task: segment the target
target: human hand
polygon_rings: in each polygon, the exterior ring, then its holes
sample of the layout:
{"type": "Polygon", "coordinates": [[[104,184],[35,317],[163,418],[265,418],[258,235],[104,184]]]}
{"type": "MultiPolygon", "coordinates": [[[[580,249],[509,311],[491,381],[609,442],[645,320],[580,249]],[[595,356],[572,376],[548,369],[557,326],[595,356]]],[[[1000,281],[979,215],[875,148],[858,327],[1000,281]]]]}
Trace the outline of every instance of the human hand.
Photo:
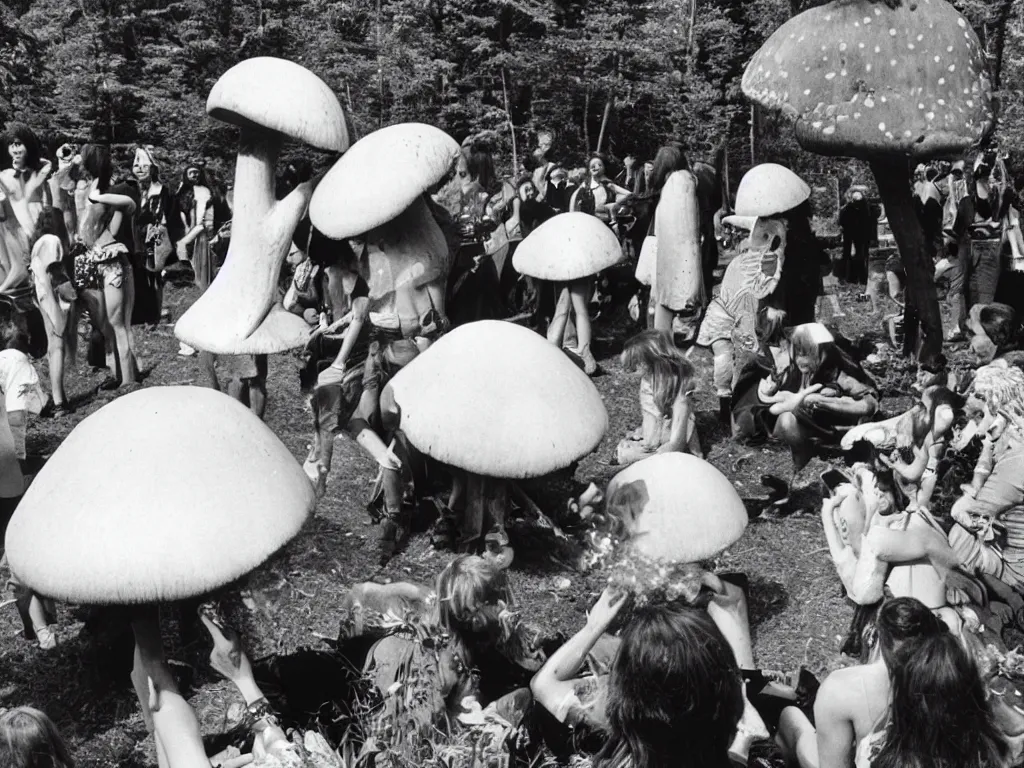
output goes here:
{"type": "Polygon", "coordinates": [[[210,635],[213,642],[210,658],[211,667],[225,678],[233,682],[251,677],[252,671],[251,665],[242,648],[240,636],[231,628],[225,625],[214,609],[207,605],[200,607],[199,615],[200,619],[210,635]]]}
{"type": "Polygon", "coordinates": [[[634,168],[636,164],[636,158],[632,155],[627,155],[624,159],[624,165],[626,169],[630,170],[634,168]]]}
{"type": "Polygon", "coordinates": [[[977,527],[970,510],[972,498],[965,496],[957,500],[954,504],[951,510],[951,517],[958,523],[969,530],[973,530],[977,527]]]}
{"type": "Polygon", "coordinates": [[[179,240],[176,244],[175,250],[177,258],[181,261],[188,261],[187,246],[183,240],[179,240]]]}
{"type": "Polygon", "coordinates": [[[609,585],[602,593],[598,601],[590,611],[587,621],[588,626],[604,631],[610,625],[625,603],[627,592],[621,592],[609,585]]]}

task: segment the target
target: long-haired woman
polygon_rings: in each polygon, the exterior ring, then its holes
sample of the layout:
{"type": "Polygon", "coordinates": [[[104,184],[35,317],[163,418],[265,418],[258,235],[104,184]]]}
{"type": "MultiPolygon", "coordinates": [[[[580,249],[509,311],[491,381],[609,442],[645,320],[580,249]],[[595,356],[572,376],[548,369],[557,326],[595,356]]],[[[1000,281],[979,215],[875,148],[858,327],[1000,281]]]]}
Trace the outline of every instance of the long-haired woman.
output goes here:
{"type": "Polygon", "coordinates": [[[695,380],[695,370],[689,359],[674,343],[669,331],[647,330],[633,337],[626,342],[621,358],[623,367],[627,372],[639,371],[641,375],[639,396],[643,422],[641,426],[618,445],[617,456],[620,464],[628,464],[652,454],[677,451],[702,454],[696,427],[692,397],[695,380]]]}
{"type": "Polygon", "coordinates": [[[129,298],[133,289],[128,249],[117,237],[125,217],[134,214],[137,205],[131,197],[110,192],[112,165],[109,150],[105,145],[83,145],[80,155],[82,174],[86,184],[79,214],[79,237],[85,250],[74,259],[75,284],[89,311],[95,325],[103,329],[110,347],[116,349],[118,375],[109,386],[136,382],[137,367],[131,344],[129,298]]]}
{"type": "Polygon", "coordinates": [[[23,706],[4,711],[0,715],[0,763],[8,768],[73,768],[74,762],[66,745],[52,720],[44,713],[31,707],[23,706]]]}

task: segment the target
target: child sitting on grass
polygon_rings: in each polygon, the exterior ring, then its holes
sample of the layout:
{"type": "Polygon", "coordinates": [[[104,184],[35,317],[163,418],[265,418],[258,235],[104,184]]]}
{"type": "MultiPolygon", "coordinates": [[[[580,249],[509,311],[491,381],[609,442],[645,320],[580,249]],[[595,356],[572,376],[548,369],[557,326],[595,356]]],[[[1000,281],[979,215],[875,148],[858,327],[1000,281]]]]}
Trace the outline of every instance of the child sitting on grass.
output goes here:
{"type": "Polygon", "coordinates": [[[628,340],[622,354],[622,365],[627,372],[639,371],[642,375],[639,394],[643,422],[641,426],[620,442],[617,449],[618,464],[627,465],[653,454],[677,451],[703,456],[696,428],[694,410],[691,398],[695,376],[694,367],[686,356],[673,342],[670,331],[647,330],[628,340]]]}

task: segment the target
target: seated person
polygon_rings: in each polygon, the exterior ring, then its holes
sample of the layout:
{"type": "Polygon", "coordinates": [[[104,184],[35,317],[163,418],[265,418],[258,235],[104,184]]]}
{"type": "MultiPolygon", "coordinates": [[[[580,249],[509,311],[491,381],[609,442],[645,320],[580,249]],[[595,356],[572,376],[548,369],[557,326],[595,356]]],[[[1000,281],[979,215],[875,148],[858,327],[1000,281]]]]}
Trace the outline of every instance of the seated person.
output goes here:
{"type": "Polygon", "coordinates": [[[1024,372],[1000,360],[978,370],[968,401],[968,407],[980,413],[979,433],[988,436],[989,448],[982,458],[982,475],[953,506],[951,513],[955,522],[949,532],[949,542],[967,572],[989,575],[1018,590],[1024,585],[1024,548],[1021,544],[1024,530],[1024,372]]]}
{"type": "Polygon", "coordinates": [[[639,396],[643,420],[642,426],[618,444],[617,462],[625,466],[653,454],[677,451],[702,456],[691,398],[695,376],[694,368],[681,349],[676,347],[669,332],[650,330],[640,333],[627,341],[622,354],[623,368],[629,372],[640,370],[641,376],[639,396]]]}
{"type": "Polygon", "coordinates": [[[68,748],[54,724],[46,714],[32,707],[22,706],[9,709],[0,708],[0,764],[20,768],[73,768],[74,761],[68,748]]]}
{"type": "MultiPolygon", "coordinates": [[[[958,564],[958,558],[949,546],[943,531],[926,511],[900,513],[895,510],[893,494],[880,483],[873,470],[866,465],[856,465],[850,483],[840,484],[824,502],[821,515],[829,550],[841,580],[850,599],[859,606],[867,607],[879,604],[887,593],[897,597],[914,597],[935,612],[955,631],[959,632],[961,623],[959,615],[947,605],[947,576],[958,564]]],[[[864,621],[862,611],[854,622],[864,621]]]]}
{"type": "Polygon", "coordinates": [[[945,627],[923,604],[911,598],[896,598],[886,602],[879,611],[873,628],[865,640],[870,655],[862,664],[833,671],[825,680],[817,693],[814,709],[814,725],[797,707],[786,708],[782,713],[777,741],[788,761],[802,768],[824,768],[854,765],[854,759],[873,741],[872,734],[885,723],[890,707],[893,673],[923,639],[944,633],[945,627]]]}
{"type": "Polygon", "coordinates": [[[756,395],[747,394],[743,401],[744,412],[742,421],[737,420],[737,432],[746,439],[763,437],[765,432],[787,444],[792,454],[794,480],[813,457],[815,442],[837,443],[845,430],[872,417],[878,408],[878,391],[871,377],[836,344],[833,335],[820,323],[807,323],[793,329],[788,341],[788,365],[763,377],[757,384],[756,395]]]}
{"type": "Polygon", "coordinates": [[[986,365],[994,360],[1018,349],[1021,329],[1014,309],[1008,305],[999,303],[977,304],[971,307],[965,326],[970,339],[970,345],[977,358],[979,364],[986,365]]]}
{"type": "MultiPolygon", "coordinates": [[[[531,689],[537,702],[560,722],[575,730],[595,732],[614,741],[622,705],[619,676],[626,667],[633,667],[634,681],[629,687],[637,694],[655,691],[668,695],[673,691],[684,697],[702,675],[674,681],[673,676],[679,669],[678,662],[696,652],[681,639],[671,641],[673,617],[691,616],[716,636],[728,652],[738,683],[742,669],[754,665],[750,649],[726,638],[736,628],[707,611],[691,608],[685,599],[668,600],[666,594],[653,598],[642,605],[627,591],[609,585],[591,610],[584,628],[557,651],[532,680],[531,689]],[[626,604],[630,606],[621,639],[607,634],[626,604]],[[579,675],[589,661],[591,669],[599,656],[610,673],[579,675]],[[650,665],[649,673],[660,675],[658,682],[643,686],[641,669],[650,665]],[[650,616],[663,613],[667,621],[656,629],[646,621],[650,616]]],[[[723,734],[721,748],[735,764],[746,765],[747,752],[753,739],[767,737],[767,731],[757,713],[746,700],[741,685],[734,689],[735,702],[730,705],[730,726],[723,734]]],[[[689,566],[685,578],[711,597],[708,608],[720,602],[734,606],[731,590],[742,591],[693,566],[689,566]]],[[[672,741],[675,749],[681,742],[693,747],[692,737],[673,731],[664,732],[684,741],[672,741]]],[[[671,706],[667,701],[648,701],[645,707],[653,710],[671,706]]]]}

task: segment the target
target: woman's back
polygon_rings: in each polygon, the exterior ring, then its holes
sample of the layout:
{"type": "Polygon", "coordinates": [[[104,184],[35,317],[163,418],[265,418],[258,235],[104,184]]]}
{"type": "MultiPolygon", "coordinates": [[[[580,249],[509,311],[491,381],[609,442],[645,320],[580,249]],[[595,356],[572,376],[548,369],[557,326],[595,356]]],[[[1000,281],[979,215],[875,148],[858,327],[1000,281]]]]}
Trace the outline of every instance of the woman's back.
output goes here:
{"type": "Polygon", "coordinates": [[[835,670],[823,683],[818,693],[814,710],[817,730],[819,759],[822,768],[848,763],[836,760],[836,756],[849,755],[855,747],[859,752],[861,743],[880,727],[888,708],[890,689],[889,673],[884,663],[880,660],[871,663],[835,670]]]}

